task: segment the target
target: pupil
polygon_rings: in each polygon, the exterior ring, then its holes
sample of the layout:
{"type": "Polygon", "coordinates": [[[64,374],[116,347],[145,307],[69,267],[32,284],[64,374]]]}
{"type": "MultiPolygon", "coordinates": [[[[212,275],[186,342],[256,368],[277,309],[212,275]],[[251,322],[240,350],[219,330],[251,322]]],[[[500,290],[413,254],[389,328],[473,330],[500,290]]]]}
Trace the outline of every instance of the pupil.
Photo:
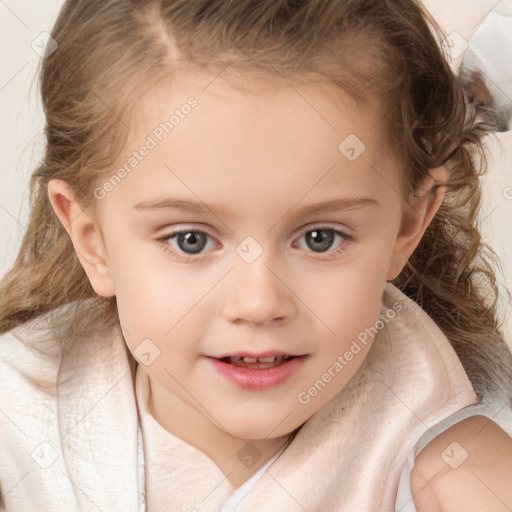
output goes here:
{"type": "Polygon", "coordinates": [[[332,245],[334,238],[334,233],[330,230],[312,230],[306,237],[307,244],[309,248],[316,252],[322,252],[328,249],[332,245]],[[319,244],[319,246],[315,246],[310,243],[310,239],[314,244],[319,244]]]}
{"type": "Polygon", "coordinates": [[[198,253],[203,249],[206,244],[206,236],[203,234],[195,232],[188,232],[186,233],[180,233],[178,237],[178,244],[180,248],[185,252],[194,253],[198,253]]]}

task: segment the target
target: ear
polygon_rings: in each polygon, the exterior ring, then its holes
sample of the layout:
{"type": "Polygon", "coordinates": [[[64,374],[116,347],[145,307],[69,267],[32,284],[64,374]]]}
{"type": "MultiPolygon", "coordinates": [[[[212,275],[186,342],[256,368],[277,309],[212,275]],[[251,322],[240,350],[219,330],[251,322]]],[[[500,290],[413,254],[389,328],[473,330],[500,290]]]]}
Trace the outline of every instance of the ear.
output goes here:
{"type": "Polygon", "coordinates": [[[393,280],[399,275],[410,257],[420,242],[428,226],[437,212],[443,201],[446,190],[445,185],[449,178],[449,171],[443,166],[429,170],[429,176],[426,178],[418,191],[416,196],[409,199],[403,213],[401,225],[395,243],[392,256],[390,263],[386,280],[393,280]]]}
{"type": "Polygon", "coordinates": [[[50,202],[57,217],[70,237],[80,262],[84,269],[95,292],[100,296],[109,297],[115,295],[113,283],[109,270],[103,238],[96,218],[89,210],[82,207],[77,200],[74,192],[66,181],[59,179],[50,179],[47,189],[50,202]]]}

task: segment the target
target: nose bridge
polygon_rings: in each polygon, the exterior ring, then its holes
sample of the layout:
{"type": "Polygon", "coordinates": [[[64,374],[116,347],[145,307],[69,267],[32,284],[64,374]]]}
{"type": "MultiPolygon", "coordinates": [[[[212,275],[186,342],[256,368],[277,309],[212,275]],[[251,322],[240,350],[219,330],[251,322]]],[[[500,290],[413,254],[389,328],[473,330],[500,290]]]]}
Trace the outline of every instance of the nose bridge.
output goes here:
{"type": "Polygon", "coordinates": [[[253,239],[248,237],[237,248],[233,260],[233,269],[230,276],[229,292],[224,305],[224,315],[231,321],[245,321],[253,323],[266,323],[272,321],[283,321],[290,318],[294,310],[293,303],[290,292],[279,277],[279,265],[273,252],[269,247],[265,249],[253,239]]]}

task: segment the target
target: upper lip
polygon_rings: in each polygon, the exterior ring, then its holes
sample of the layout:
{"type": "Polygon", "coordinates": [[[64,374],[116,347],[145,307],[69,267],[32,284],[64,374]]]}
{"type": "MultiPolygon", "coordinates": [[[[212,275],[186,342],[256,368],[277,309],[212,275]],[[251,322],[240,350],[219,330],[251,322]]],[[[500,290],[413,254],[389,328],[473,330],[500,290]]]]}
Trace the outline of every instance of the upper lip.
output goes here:
{"type": "Polygon", "coordinates": [[[297,354],[275,350],[269,350],[263,352],[255,353],[257,352],[240,351],[232,353],[228,353],[217,355],[207,356],[213,358],[220,359],[228,357],[242,357],[259,358],[263,358],[275,356],[301,356],[307,354],[297,354]]]}

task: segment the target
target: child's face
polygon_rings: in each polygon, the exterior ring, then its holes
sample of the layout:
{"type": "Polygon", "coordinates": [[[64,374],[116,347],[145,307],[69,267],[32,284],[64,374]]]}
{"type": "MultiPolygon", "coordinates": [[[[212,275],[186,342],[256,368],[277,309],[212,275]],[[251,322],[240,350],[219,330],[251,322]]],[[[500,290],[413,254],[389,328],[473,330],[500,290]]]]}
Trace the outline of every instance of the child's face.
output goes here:
{"type": "Polygon", "coordinates": [[[116,186],[97,190],[100,218],[108,265],[105,273],[90,280],[109,282],[117,298],[121,326],[129,348],[147,367],[153,395],[151,408],[159,415],[193,429],[212,424],[233,436],[253,439],[282,436],[294,430],[331,399],[360,367],[373,341],[367,331],[378,319],[385,282],[396,277],[414,247],[400,230],[403,217],[398,165],[386,147],[385,124],[374,107],[362,107],[349,99],[342,105],[325,86],[313,85],[293,88],[282,81],[269,94],[240,92],[218,78],[208,85],[196,75],[152,94],[142,109],[144,120],[132,128],[132,143],[125,161],[137,151],[137,163],[116,186]],[[244,370],[215,358],[243,353],[267,356],[274,354],[304,355],[275,370],[244,370]],[[176,207],[142,208],[137,204],[167,201],[176,207]],[[160,126],[174,114],[174,127],[167,135],[160,126]],[[368,199],[356,205],[341,204],[356,197],[368,199]],[[181,108],[190,96],[197,100],[196,106],[181,108]],[[158,241],[182,230],[187,236],[158,241]]]}

